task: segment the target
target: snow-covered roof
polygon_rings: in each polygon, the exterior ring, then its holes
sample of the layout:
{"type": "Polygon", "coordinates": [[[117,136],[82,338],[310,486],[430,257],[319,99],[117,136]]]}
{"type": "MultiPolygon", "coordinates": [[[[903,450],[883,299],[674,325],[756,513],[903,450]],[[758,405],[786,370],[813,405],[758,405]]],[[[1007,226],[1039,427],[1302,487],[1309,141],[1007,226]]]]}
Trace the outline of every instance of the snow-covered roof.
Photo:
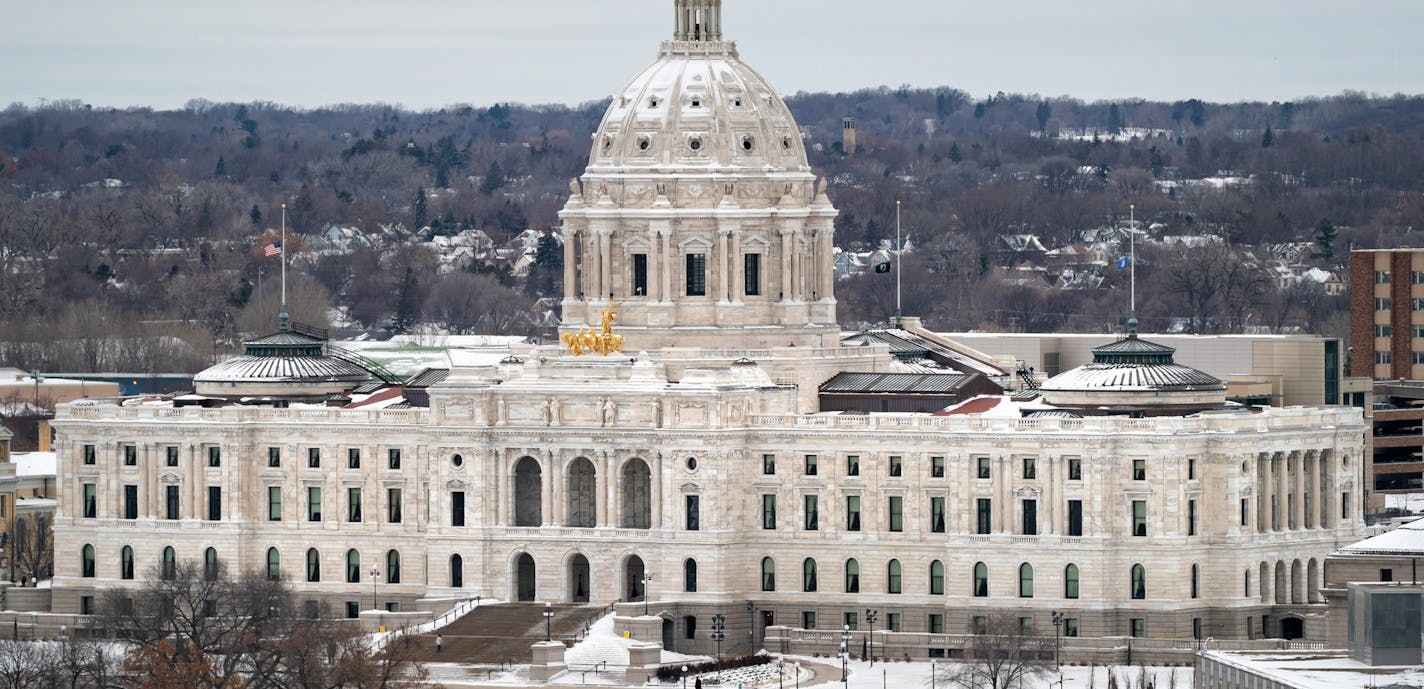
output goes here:
{"type": "Polygon", "coordinates": [[[1368,538],[1340,549],[1337,553],[1348,555],[1424,555],[1424,518],[1405,524],[1394,530],[1368,538]]]}
{"type": "Polygon", "coordinates": [[[11,460],[15,467],[17,477],[26,477],[30,476],[39,477],[47,476],[54,477],[57,472],[57,455],[53,452],[31,452],[27,453],[15,453],[11,454],[11,460]]]}

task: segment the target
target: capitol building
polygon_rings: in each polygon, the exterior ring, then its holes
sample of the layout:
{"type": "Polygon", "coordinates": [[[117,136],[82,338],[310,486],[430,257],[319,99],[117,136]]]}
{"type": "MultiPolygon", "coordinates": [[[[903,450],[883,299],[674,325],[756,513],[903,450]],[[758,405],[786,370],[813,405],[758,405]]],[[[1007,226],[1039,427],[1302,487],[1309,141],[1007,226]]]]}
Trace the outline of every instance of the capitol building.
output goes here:
{"type": "Polygon", "coordinates": [[[1095,362],[1039,383],[905,319],[882,331],[844,334],[837,324],[833,263],[835,207],[808,161],[800,130],[784,101],[723,36],[720,0],[675,0],[674,32],[651,65],[615,93],[561,216],[565,258],[562,343],[513,347],[499,363],[452,356],[452,367],[400,383],[386,383],[308,330],[288,324],[196,378],[193,396],[74,403],[57,415],[59,510],[55,524],[55,612],[91,613],[99,597],[182,562],[217,562],[286,578],[299,597],[354,616],[376,605],[393,613],[444,609],[465,598],[595,604],[646,600],[671,650],[708,652],[706,620],[725,614],[729,650],[763,637],[766,627],[864,629],[866,609],[879,611],[878,630],[968,634],[994,613],[1009,612],[1040,633],[1052,634],[1051,613],[1062,613],[1064,635],[1194,638],[1324,637],[1322,559],[1365,533],[1359,502],[1365,427],[1360,410],[1342,407],[1244,408],[1228,403],[1223,382],[1173,361],[1173,351],[1130,332],[1095,352],[1095,362]],[[930,412],[830,409],[824,388],[832,379],[932,386],[991,385],[930,412]]]}

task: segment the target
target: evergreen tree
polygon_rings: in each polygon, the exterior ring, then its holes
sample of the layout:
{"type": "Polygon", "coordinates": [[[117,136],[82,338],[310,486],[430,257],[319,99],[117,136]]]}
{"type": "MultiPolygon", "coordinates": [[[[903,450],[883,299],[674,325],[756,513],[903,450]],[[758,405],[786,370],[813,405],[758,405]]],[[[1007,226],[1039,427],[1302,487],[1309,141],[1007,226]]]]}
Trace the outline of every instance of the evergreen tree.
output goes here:
{"type": "Polygon", "coordinates": [[[1117,103],[1113,103],[1110,107],[1108,121],[1108,129],[1110,134],[1116,135],[1121,134],[1124,125],[1122,113],[1117,103]]]}
{"type": "Polygon", "coordinates": [[[263,215],[258,205],[254,204],[250,212],[250,217],[252,225],[260,227],[263,217],[263,215]]]}
{"type": "Polygon", "coordinates": [[[225,157],[221,156],[220,157],[216,164],[214,175],[220,178],[226,176],[226,168],[225,157]]]}
{"type": "Polygon", "coordinates": [[[563,264],[563,248],[555,237],[550,233],[546,232],[539,237],[534,261],[530,269],[525,285],[525,294],[532,298],[549,297],[559,295],[563,264]]]}
{"type": "Polygon", "coordinates": [[[1051,117],[1052,111],[1052,107],[1046,100],[1038,104],[1036,111],[1036,118],[1040,133],[1046,133],[1046,127],[1051,117]]]}
{"type": "Polygon", "coordinates": [[[413,219],[413,225],[412,230],[417,231],[424,228],[427,224],[428,204],[427,197],[423,188],[418,188],[414,202],[413,219]]]}
{"type": "Polygon", "coordinates": [[[435,182],[436,188],[443,189],[449,188],[449,166],[444,159],[438,159],[436,165],[436,175],[435,182]]]}
{"type": "Polygon", "coordinates": [[[502,188],[505,184],[505,178],[498,161],[491,161],[490,165],[487,169],[480,191],[487,195],[492,194],[502,188]]]}
{"type": "Polygon", "coordinates": [[[412,268],[406,267],[397,288],[397,296],[391,329],[394,334],[403,334],[420,321],[420,305],[419,284],[412,268]]]}
{"type": "Polygon", "coordinates": [[[868,248],[873,251],[879,250],[883,239],[885,239],[884,233],[879,223],[873,217],[867,221],[865,226],[864,241],[868,248]]]}
{"type": "Polygon", "coordinates": [[[950,160],[956,164],[962,162],[963,159],[961,150],[956,142],[952,144],[952,145],[948,155],[950,160]]]}
{"type": "Polygon", "coordinates": [[[1269,148],[1273,146],[1275,137],[1272,128],[1267,127],[1263,136],[1261,146],[1263,148],[1269,148]]]}
{"type": "Polygon", "coordinates": [[[1334,246],[1338,233],[1338,231],[1333,224],[1328,221],[1321,221],[1316,230],[1316,243],[1321,249],[1327,260],[1332,260],[1334,256],[1334,246]]]}

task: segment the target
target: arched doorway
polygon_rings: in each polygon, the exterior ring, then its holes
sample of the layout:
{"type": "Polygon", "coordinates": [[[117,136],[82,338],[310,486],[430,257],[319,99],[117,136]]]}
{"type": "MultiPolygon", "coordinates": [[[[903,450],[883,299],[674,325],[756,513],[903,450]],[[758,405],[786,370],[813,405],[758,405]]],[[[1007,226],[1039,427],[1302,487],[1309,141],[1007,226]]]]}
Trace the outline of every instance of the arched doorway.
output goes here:
{"type": "Polygon", "coordinates": [[[1283,561],[1279,561],[1275,564],[1274,579],[1274,597],[1276,604],[1286,604],[1288,600],[1288,590],[1287,575],[1285,565],[1283,561]]]}
{"type": "Polygon", "coordinates": [[[450,558],[449,571],[450,569],[450,586],[453,588],[463,588],[463,560],[461,555],[457,554],[453,554],[450,558]]]}
{"type": "Polygon", "coordinates": [[[634,457],[625,464],[621,473],[621,504],[620,527],[632,529],[651,529],[651,481],[650,470],[646,462],[634,457]]]}
{"type": "Polygon", "coordinates": [[[1318,561],[1314,558],[1308,559],[1307,572],[1307,600],[1311,603],[1315,603],[1322,602],[1319,592],[1319,568],[1318,561]]]}
{"type": "Polygon", "coordinates": [[[587,458],[579,457],[569,467],[567,501],[567,526],[578,528],[592,528],[596,526],[596,501],[597,495],[596,470],[592,462],[587,458]]]}
{"type": "Polygon", "coordinates": [[[569,600],[574,603],[590,603],[590,566],[586,557],[581,554],[574,554],[569,563],[569,600]]]}
{"type": "Polygon", "coordinates": [[[537,527],[542,525],[542,472],[538,461],[530,457],[524,457],[517,463],[515,472],[514,509],[514,525],[520,527],[537,527]]]}
{"type": "Polygon", "coordinates": [[[1291,565],[1290,574],[1290,599],[1292,604],[1302,604],[1306,602],[1304,595],[1305,587],[1303,577],[1302,564],[1300,560],[1294,560],[1291,565]]]}
{"type": "Polygon", "coordinates": [[[1287,640],[1296,640],[1304,637],[1303,620],[1298,617],[1289,616],[1282,619],[1280,623],[1281,638],[1287,640]]]}
{"type": "Polygon", "coordinates": [[[632,602],[645,601],[646,592],[644,585],[645,566],[640,557],[633,555],[626,560],[624,570],[624,589],[627,593],[625,600],[632,602]]]}
{"type": "Polygon", "coordinates": [[[665,617],[662,620],[662,628],[663,648],[668,649],[673,649],[676,641],[675,626],[673,620],[665,617]]]}
{"type": "Polygon", "coordinates": [[[535,561],[529,553],[521,553],[516,560],[516,601],[521,602],[534,602],[537,597],[537,573],[535,561]]]}

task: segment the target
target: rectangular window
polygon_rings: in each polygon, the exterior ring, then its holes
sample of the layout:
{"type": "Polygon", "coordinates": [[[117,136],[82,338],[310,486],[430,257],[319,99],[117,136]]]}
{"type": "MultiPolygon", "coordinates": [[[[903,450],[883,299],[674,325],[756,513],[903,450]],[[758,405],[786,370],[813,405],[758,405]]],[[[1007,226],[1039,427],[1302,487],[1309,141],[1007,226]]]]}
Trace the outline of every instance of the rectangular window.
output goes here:
{"type": "Polygon", "coordinates": [[[808,630],[812,630],[816,629],[816,611],[802,611],[802,628],[808,630]]]}
{"type": "Polygon", "coordinates": [[[1203,638],[1202,633],[1202,628],[1203,626],[1201,618],[1193,618],[1193,639],[1200,640],[1203,638]]]}
{"type": "Polygon", "coordinates": [[[1387,350],[1385,351],[1377,351],[1375,354],[1375,363],[1378,365],[1392,364],[1392,352],[1387,350]]]}
{"type": "Polygon", "coordinates": [[[1019,626],[1019,631],[1020,635],[1027,637],[1033,636],[1034,620],[1033,616],[1021,616],[1018,618],[1019,626]]]}
{"type": "Polygon", "coordinates": [[[360,603],[355,601],[348,601],[345,603],[346,617],[349,619],[354,619],[359,618],[360,610],[360,603]]]}
{"type": "Polygon", "coordinates": [[[123,487],[124,503],[124,519],[129,520],[136,520],[138,517],[138,485],[126,485],[123,487]]]}
{"type": "Polygon", "coordinates": [[[991,461],[989,457],[977,457],[977,479],[987,479],[991,478],[991,461]]]}
{"type": "Polygon", "coordinates": [[[214,446],[207,449],[208,461],[208,467],[212,468],[221,467],[221,448],[214,446]]]}
{"type": "Polygon", "coordinates": [[[861,530],[861,500],[860,496],[846,496],[847,521],[846,528],[847,531],[857,532],[861,530]]]}
{"type": "Polygon", "coordinates": [[[745,296],[759,296],[761,293],[760,282],[760,270],[761,254],[744,254],[744,270],[745,296]]]}
{"type": "Polygon", "coordinates": [[[1411,283],[1414,285],[1424,285],[1424,271],[1411,271],[1411,283]]]}
{"type": "Polygon", "coordinates": [[[986,535],[991,533],[992,500],[985,498],[981,498],[976,500],[977,506],[977,515],[976,533],[982,535],[986,535]]]}
{"type": "Polygon", "coordinates": [[[1414,351],[1416,352],[1412,352],[1412,365],[1424,365],[1424,352],[1414,351]]]}
{"type": "Polygon", "coordinates": [[[281,451],[279,447],[269,447],[268,450],[267,466],[270,468],[277,468],[281,466],[281,451]]]}
{"type": "Polygon", "coordinates": [[[700,530],[700,496],[696,495],[687,495],[685,498],[685,529],[691,531],[696,531],[700,530]]]}
{"type": "Polygon", "coordinates": [[[361,469],[361,450],[358,448],[348,448],[348,469],[361,469]]]}
{"type": "Polygon", "coordinates": [[[686,254],[686,296],[706,296],[706,254],[686,254]]]}
{"type": "Polygon", "coordinates": [[[455,527],[464,527],[466,518],[465,495],[464,491],[455,491],[451,493],[451,525],[455,527]]]}
{"type": "Polygon", "coordinates": [[[1076,618],[1065,618],[1063,628],[1065,637],[1079,637],[1079,620],[1076,618]]]}
{"type": "Polygon", "coordinates": [[[278,486],[269,486],[267,490],[268,494],[268,503],[269,521],[282,521],[282,489],[278,486]]]}
{"type": "Polygon", "coordinates": [[[1381,568],[1379,571],[1379,582],[1393,582],[1392,568],[1381,568]]]}
{"type": "Polygon", "coordinates": [[[209,486],[207,491],[208,495],[207,521],[221,521],[222,517],[222,506],[221,487],[215,486],[209,486]]]}
{"type": "Polygon", "coordinates": [[[817,455],[805,455],[804,470],[804,474],[808,476],[814,476],[818,474],[817,455]]]}
{"type": "Polygon", "coordinates": [[[87,483],[82,486],[83,498],[83,512],[84,518],[91,519],[97,518],[97,484],[87,483]]]}
{"type": "Polygon", "coordinates": [[[397,524],[402,523],[402,490],[397,488],[387,489],[388,517],[388,523],[397,524]]]}
{"type": "Polygon", "coordinates": [[[400,470],[402,465],[402,451],[398,448],[390,448],[388,451],[388,470],[400,470]]]}
{"type": "Polygon", "coordinates": [[[929,614],[927,628],[929,634],[944,634],[944,615],[940,613],[929,614]]]}
{"type": "Polygon", "coordinates": [[[932,497],[930,501],[931,507],[930,513],[931,521],[931,533],[946,533],[946,499],[943,497],[932,497]]]}
{"type": "Polygon", "coordinates": [[[889,466],[888,468],[890,477],[899,477],[903,476],[903,458],[900,456],[889,456],[889,466]]]}
{"type": "Polygon", "coordinates": [[[1146,481],[1146,461],[1142,459],[1133,460],[1133,481],[1146,481]]]}
{"type": "Polygon", "coordinates": [[[647,254],[638,253],[640,254],[633,254],[632,268],[633,272],[632,280],[633,286],[633,296],[638,297],[647,296],[648,292],[648,258],[647,254]]]}
{"type": "Polygon", "coordinates": [[[887,613],[887,627],[890,632],[895,633],[901,632],[901,620],[902,618],[900,613],[887,613]]]}
{"type": "Polygon", "coordinates": [[[805,530],[818,530],[819,521],[818,514],[818,496],[812,495],[803,496],[804,504],[804,526],[805,530]]]}
{"type": "Polygon", "coordinates": [[[1130,622],[1131,627],[1130,634],[1133,638],[1145,638],[1145,618],[1132,618],[1130,622]]]}
{"type": "Polygon", "coordinates": [[[762,471],[763,475],[775,475],[776,471],[776,458],[774,454],[763,454],[762,459],[762,471]]]}
{"type": "Polygon", "coordinates": [[[776,523],[776,495],[772,494],[762,494],[762,517],[763,529],[768,530],[774,530],[777,528],[776,523]]]}
{"type": "Polygon", "coordinates": [[[309,487],[307,491],[308,515],[308,521],[313,522],[318,522],[322,521],[322,489],[318,487],[309,487]]]}
{"type": "Polygon", "coordinates": [[[856,477],[860,475],[860,459],[858,455],[849,455],[847,458],[847,476],[856,477]]]}
{"type": "Polygon", "coordinates": [[[857,612],[845,612],[843,615],[843,624],[851,630],[858,630],[858,621],[859,617],[857,612]]]}
{"type": "Polygon", "coordinates": [[[1082,480],[1082,463],[1081,458],[1075,457],[1068,458],[1068,480],[1082,480]]]}
{"type": "Polygon", "coordinates": [[[167,466],[172,467],[178,467],[179,448],[175,446],[170,446],[166,448],[166,454],[167,466]]]}
{"type": "Polygon", "coordinates": [[[348,517],[347,521],[350,523],[358,523],[363,521],[362,500],[362,489],[358,487],[352,487],[347,489],[348,507],[348,517]]]}
{"type": "Polygon", "coordinates": [[[1374,324],[1374,336],[1377,338],[1388,338],[1392,337],[1392,326],[1387,324],[1374,324]]]}
{"type": "Polygon", "coordinates": [[[308,464],[309,468],[319,468],[321,464],[320,449],[314,447],[312,448],[308,448],[308,464]]]}
{"type": "Polygon", "coordinates": [[[1188,500],[1188,535],[1193,536],[1197,535],[1197,500],[1188,500]]]}
{"type": "Polygon", "coordinates": [[[1023,518],[1023,535],[1037,535],[1037,501],[1034,499],[1024,499],[1022,502],[1023,518]]]}
{"type": "Polygon", "coordinates": [[[1386,271],[1375,271],[1374,275],[1375,277],[1375,285],[1384,285],[1391,284],[1391,279],[1390,272],[1386,271]]]}
{"type": "Polygon", "coordinates": [[[1424,298],[1412,298],[1411,301],[1411,310],[1417,312],[1424,311],[1424,298]]]}
{"type": "Polygon", "coordinates": [[[1032,480],[1036,479],[1036,458],[1028,457],[1022,459],[1023,467],[1023,479],[1028,480],[1032,480]]]}
{"type": "Polygon", "coordinates": [[[1067,536],[1083,536],[1083,513],[1081,500],[1069,500],[1067,504],[1067,536]]]}
{"type": "Polygon", "coordinates": [[[1350,493],[1342,493],[1341,498],[1341,519],[1346,520],[1350,519],[1350,493]]]}
{"type": "Polygon", "coordinates": [[[931,456],[931,478],[945,478],[945,458],[942,456],[931,456]]]}
{"type": "Polygon", "coordinates": [[[987,616],[973,616],[971,619],[971,633],[977,635],[983,635],[987,633],[988,620],[987,616]]]}
{"type": "Polygon", "coordinates": [[[1139,499],[1132,501],[1132,535],[1135,537],[1143,537],[1147,536],[1147,502],[1139,499]]]}
{"type": "Polygon", "coordinates": [[[1241,503],[1240,510],[1240,525],[1244,527],[1248,525],[1249,512],[1248,501],[1250,499],[1244,498],[1239,502],[1241,503]]]}
{"type": "Polygon", "coordinates": [[[169,520],[178,520],[180,517],[180,487],[177,485],[165,485],[165,518],[169,520]]]}
{"type": "Polygon", "coordinates": [[[894,532],[903,532],[903,502],[904,498],[900,496],[891,496],[888,503],[889,511],[889,531],[894,532]]]}
{"type": "Polygon", "coordinates": [[[1375,311],[1392,311],[1392,300],[1389,298],[1377,298],[1374,300],[1375,304],[1375,311]]]}
{"type": "Polygon", "coordinates": [[[1196,458],[1188,458],[1188,480],[1196,480],[1196,458]]]}
{"type": "Polygon", "coordinates": [[[94,445],[90,444],[85,444],[83,447],[83,464],[88,465],[96,465],[96,450],[94,445]]]}
{"type": "Polygon", "coordinates": [[[133,445],[124,445],[123,448],[124,466],[137,466],[137,448],[133,445]]]}

